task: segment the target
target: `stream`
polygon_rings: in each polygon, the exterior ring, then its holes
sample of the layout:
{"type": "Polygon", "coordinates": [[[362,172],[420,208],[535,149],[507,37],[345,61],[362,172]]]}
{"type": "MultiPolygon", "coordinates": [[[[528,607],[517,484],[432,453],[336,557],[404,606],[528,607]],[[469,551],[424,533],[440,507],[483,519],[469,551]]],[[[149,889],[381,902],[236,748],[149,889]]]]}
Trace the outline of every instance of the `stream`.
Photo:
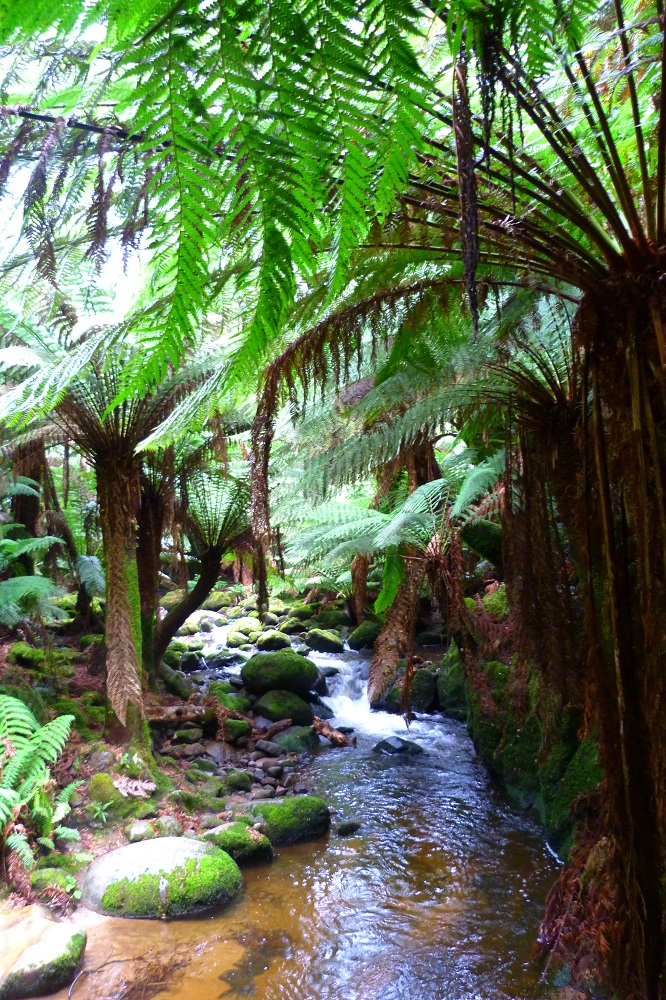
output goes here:
{"type": "Polygon", "coordinates": [[[558,867],[539,827],[509,804],[477,759],[464,724],[439,717],[422,717],[409,726],[398,716],[370,711],[366,693],[367,660],[349,651],[341,656],[310,654],[319,665],[339,667],[327,701],[339,725],[354,727],[358,745],[343,749],[323,747],[300,767],[301,780],[330,804],[337,818],[362,822],[357,834],[279,849],[272,864],[244,869],[244,888],[235,902],[220,915],[189,921],[134,921],[106,918],[81,909],[76,916],[87,928],[89,940],[83,973],[71,989],[72,1000],[112,997],[116,1000],[211,1000],[252,996],[259,1000],[536,1000],[549,995],[534,948],[546,895],[558,867]],[[397,733],[423,746],[425,753],[414,757],[387,757],[371,752],[378,739],[397,733]]]}

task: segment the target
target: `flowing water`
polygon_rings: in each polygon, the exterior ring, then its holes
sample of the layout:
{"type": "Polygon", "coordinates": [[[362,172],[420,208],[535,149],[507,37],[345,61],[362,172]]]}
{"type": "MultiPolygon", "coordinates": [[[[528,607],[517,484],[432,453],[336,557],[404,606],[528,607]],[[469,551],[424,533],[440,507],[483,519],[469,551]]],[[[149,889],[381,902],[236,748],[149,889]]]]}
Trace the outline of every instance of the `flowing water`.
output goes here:
{"type": "Polygon", "coordinates": [[[358,745],[345,749],[323,748],[301,768],[303,782],[330,802],[337,818],[361,821],[359,833],[278,850],[274,863],[244,870],[244,888],[236,902],[221,914],[202,920],[166,922],[110,919],[79,911],[90,933],[84,973],[71,990],[72,999],[114,997],[118,1000],[210,1000],[251,996],[259,1000],[533,1000],[546,994],[534,946],[545,897],[557,868],[540,829],[506,802],[476,757],[463,724],[427,717],[408,727],[397,716],[370,712],[365,691],[365,662],[349,652],[341,658],[314,654],[319,664],[339,666],[329,701],[338,725],[354,726],[358,745]],[[426,753],[410,758],[383,757],[371,751],[379,738],[398,733],[420,744],[426,753]]]}

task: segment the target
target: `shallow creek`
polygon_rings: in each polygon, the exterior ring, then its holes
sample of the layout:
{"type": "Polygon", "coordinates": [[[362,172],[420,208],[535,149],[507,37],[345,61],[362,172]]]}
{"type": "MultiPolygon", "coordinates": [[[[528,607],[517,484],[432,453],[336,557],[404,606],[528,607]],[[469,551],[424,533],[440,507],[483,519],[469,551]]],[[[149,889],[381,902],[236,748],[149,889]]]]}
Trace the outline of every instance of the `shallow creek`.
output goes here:
{"type": "Polygon", "coordinates": [[[244,888],[235,903],[221,914],[202,920],[165,922],[110,919],[78,911],[90,935],[83,974],[70,992],[73,1000],[112,997],[118,1000],[210,1000],[253,996],[260,1000],[535,1000],[548,992],[540,983],[541,966],[533,951],[545,897],[557,867],[538,827],[508,804],[477,760],[463,724],[441,719],[418,720],[406,730],[404,720],[384,713],[370,713],[364,683],[365,662],[349,652],[340,657],[313,654],[318,664],[340,666],[329,701],[337,723],[355,727],[358,745],[344,750],[323,748],[300,770],[304,783],[327,800],[339,817],[363,823],[357,835],[280,849],[273,864],[244,870],[244,888]],[[371,752],[378,739],[396,732],[420,744],[426,753],[411,759],[384,757],[371,752]]]}

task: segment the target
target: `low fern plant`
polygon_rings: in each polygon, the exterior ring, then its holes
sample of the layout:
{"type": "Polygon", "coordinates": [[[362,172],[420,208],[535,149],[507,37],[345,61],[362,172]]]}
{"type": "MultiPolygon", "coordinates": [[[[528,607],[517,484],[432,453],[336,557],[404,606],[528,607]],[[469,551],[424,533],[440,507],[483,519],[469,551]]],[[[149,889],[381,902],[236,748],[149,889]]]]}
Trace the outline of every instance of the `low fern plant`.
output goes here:
{"type": "Polygon", "coordinates": [[[67,841],[78,840],[78,831],[61,824],[71,810],[71,797],[81,782],[73,782],[55,794],[55,785],[48,765],[56,762],[68,738],[74,716],[66,714],[42,726],[23,702],[16,698],[0,694],[0,855],[13,851],[28,869],[35,865],[35,850],[37,846],[50,850],[54,849],[56,840],[67,841]]]}

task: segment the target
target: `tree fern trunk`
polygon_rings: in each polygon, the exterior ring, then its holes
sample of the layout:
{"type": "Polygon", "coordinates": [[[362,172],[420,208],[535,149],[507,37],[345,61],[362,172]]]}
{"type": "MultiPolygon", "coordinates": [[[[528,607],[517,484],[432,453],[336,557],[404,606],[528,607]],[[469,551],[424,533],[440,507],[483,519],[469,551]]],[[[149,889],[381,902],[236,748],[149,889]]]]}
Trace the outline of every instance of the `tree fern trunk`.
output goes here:
{"type": "Polygon", "coordinates": [[[406,559],[405,577],[392,604],[388,610],[384,625],[375,643],[369,673],[368,694],[371,704],[375,704],[385,692],[397,674],[400,659],[410,654],[413,645],[416,619],[418,614],[420,588],[426,573],[426,559],[406,559]]]}
{"type": "Polygon", "coordinates": [[[96,464],[97,485],[106,569],[106,627],[105,632],[107,697],[113,714],[110,728],[115,740],[139,744],[145,748],[141,683],[141,624],[136,552],[135,516],[138,498],[138,478],[136,466],[131,460],[115,459],[107,456],[96,464]]]}
{"type": "Polygon", "coordinates": [[[141,499],[138,515],[137,560],[141,615],[142,643],[142,665],[149,678],[149,685],[153,690],[156,683],[155,662],[153,641],[158,604],[158,587],[160,568],[160,558],[165,512],[161,492],[153,489],[150,482],[142,482],[141,499]]]}

